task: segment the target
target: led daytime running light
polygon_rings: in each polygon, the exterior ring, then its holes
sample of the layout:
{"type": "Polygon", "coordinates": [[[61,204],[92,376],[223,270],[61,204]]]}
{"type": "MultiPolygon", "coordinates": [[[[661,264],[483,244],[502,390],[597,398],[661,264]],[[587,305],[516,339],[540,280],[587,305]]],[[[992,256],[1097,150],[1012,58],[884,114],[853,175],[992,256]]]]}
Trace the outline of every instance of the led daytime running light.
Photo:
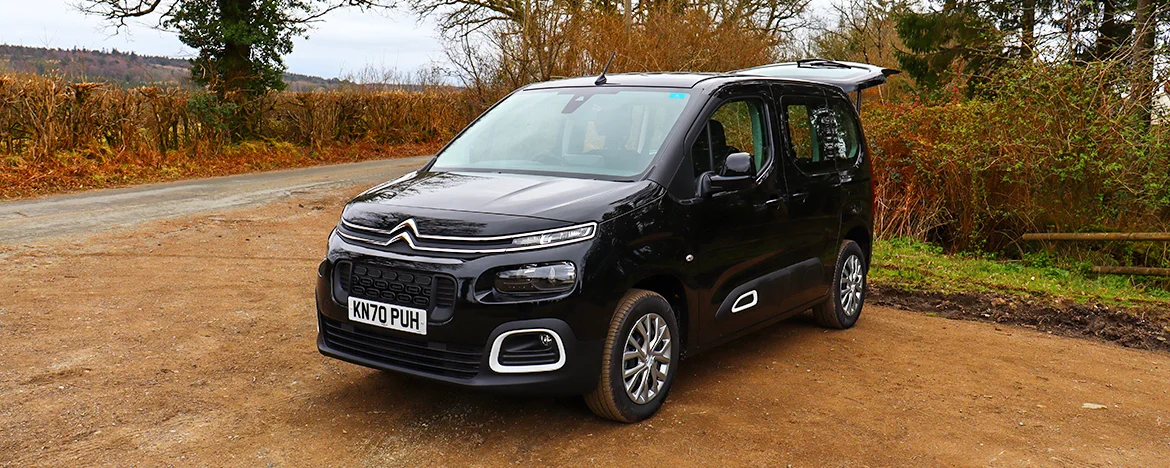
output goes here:
{"type": "Polygon", "coordinates": [[[590,237],[593,235],[595,227],[591,225],[564,230],[546,233],[538,235],[527,236],[514,239],[512,243],[518,246],[524,246],[545,245],[563,242],[578,239],[582,239],[590,237]]]}

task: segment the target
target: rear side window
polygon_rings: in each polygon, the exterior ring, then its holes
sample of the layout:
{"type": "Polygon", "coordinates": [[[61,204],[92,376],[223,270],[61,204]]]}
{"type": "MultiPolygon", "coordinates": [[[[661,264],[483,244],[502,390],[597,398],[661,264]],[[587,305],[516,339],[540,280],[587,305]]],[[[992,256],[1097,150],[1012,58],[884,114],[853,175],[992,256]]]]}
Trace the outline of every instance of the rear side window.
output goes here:
{"type": "Polygon", "coordinates": [[[820,150],[813,130],[810,109],[807,104],[790,104],[785,107],[787,116],[789,139],[793,156],[797,159],[798,163],[807,164],[821,160],[820,150]]]}
{"type": "Polygon", "coordinates": [[[804,97],[786,97],[783,101],[783,105],[788,142],[788,151],[797,167],[808,173],[826,172],[835,170],[839,164],[849,164],[857,158],[860,153],[860,129],[856,118],[847,103],[835,100],[831,103],[822,98],[804,97]]]}
{"type": "Polygon", "coordinates": [[[784,114],[789,146],[788,151],[797,167],[806,172],[825,172],[835,169],[836,146],[831,141],[836,129],[834,116],[823,98],[803,97],[784,97],[783,104],[784,114]]]}
{"type": "Polygon", "coordinates": [[[692,158],[696,177],[709,171],[721,174],[727,155],[739,152],[751,153],[757,170],[764,166],[771,151],[765,128],[766,114],[762,100],[749,99],[729,102],[723,105],[712,115],[703,131],[692,147],[692,158]]]}
{"type": "Polygon", "coordinates": [[[847,164],[853,164],[857,159],[861,150],[861,135],[860,126],[852,107],[849,103],[835,98],[831,104],[835,127],[833,138],[833,144],[837,147],[835,155],[847,164]]]}

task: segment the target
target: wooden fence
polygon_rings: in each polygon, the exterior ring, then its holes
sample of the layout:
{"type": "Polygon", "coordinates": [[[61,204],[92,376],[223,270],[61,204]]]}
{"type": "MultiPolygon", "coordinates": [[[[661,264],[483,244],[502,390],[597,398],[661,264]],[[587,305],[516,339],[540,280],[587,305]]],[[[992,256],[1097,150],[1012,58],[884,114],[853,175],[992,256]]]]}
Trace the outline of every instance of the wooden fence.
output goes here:
{"type": "MultiPolygon", "coordinates": [[[[1030,233],[1022,235],[1022,240],[1029,241],[1126,241],[1132,242],[1137,241],[1170,242],[1170,232],[1153,232],[1149,233],[1030,233]]],[[[1164,276],[1170,277],[1170,268],[1131,267],[1121,266],[1092,266],[1092,272],[1106,274],[1164,276]]]]}

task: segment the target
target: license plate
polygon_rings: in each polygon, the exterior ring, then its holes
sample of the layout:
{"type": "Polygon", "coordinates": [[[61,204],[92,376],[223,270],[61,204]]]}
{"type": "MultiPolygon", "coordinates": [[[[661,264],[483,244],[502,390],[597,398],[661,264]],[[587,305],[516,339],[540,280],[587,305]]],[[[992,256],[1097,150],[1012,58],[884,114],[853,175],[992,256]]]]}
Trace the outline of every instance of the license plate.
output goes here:
{"type": "Polygon", "coordinates": [[[348,301],[349,309],[349,319],[353,321],[426,336],[427,314],[425,310],[418,309],[370,301],[350,296],[348,301]]]}

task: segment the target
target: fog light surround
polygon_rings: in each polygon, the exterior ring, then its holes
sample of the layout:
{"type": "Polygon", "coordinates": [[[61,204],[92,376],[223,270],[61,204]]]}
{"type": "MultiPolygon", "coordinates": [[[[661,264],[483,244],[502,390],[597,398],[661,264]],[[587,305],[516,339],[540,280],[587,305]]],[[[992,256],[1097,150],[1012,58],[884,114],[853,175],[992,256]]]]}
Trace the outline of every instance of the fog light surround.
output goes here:
{"type": "Polygon", "coordinates": [[[497,293],[516,296],[539,295],[568,292],[575,287],[577,280],[577,273],[575,265],[570,262],[554,262],[556,263],[532,264],[506,268],[495,273],[493,287],[497,293]]]}
{"type": "Polygon", "coordinates": [[[540,328],[507,331],[501,334],[494,340],[489,357],[489,365],[492,371],[503,374],[518,373],[529,373],[555,371],[564,366],[566,359],[564,344],[559,334],[551,329],[540,328]],[[505,341],[515,335],[528,335],[537,334],[535,338],[543,344],[545,335],[551,340],[549,347],[555,346],[557,357],[556,362],[532,365],[505,365],[500,362],[500,357],[505,341]]]}

